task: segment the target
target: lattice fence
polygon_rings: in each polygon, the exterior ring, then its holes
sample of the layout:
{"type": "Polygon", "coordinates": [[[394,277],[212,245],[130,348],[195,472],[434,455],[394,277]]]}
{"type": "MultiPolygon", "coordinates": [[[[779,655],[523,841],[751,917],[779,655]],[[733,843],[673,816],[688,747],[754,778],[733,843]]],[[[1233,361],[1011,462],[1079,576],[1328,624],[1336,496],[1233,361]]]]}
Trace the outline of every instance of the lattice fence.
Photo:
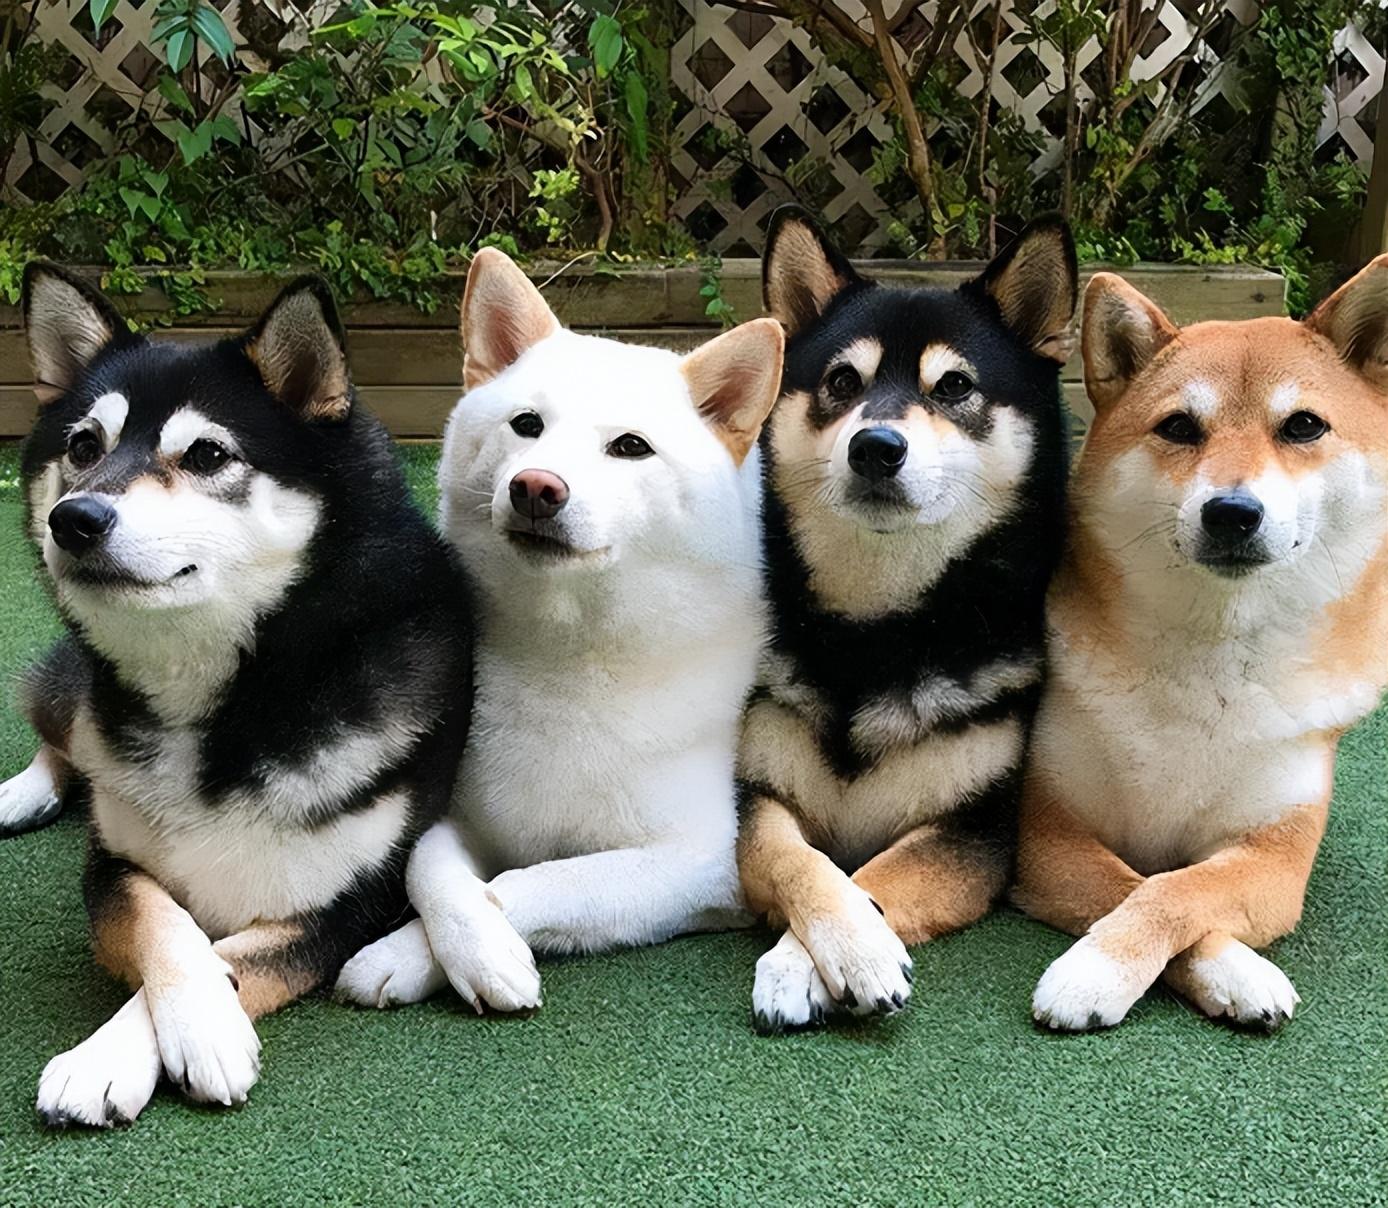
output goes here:
{"type": "MultiPolygon", "coordinates": [[[[823,165],[824,210],[846,240],[869,249],[882,241],[890,217],[911,217],[910,210],[894,214],[870,178],[874,150],[892,134],[884,108],[843,72],[825,62],[805,32],[765,13],[731,9],[702,0],[678,0],[686,21],[671,56],[672,82],[680,107],[672,165],[681,188],[676,211],[698,238],[719,252],[746,253],[760,247],[762,226],[772,208],[791,194],[786,176],[806,160],[823,165]]],[[[23,139],[6,169],[6,182],[21,199],[49,199],[79,181],[86,165],[113,146],[113,132],[138,109],[159,116],[164,102],[154,89],[159,64],[149,42],[157,0],[121,0],[98,38],[93,35],[87,0],[34,0],[39,38],[55,48],[59,63],[40,93],[48,108],[35,140],[23,139]]],[[[1062,84],[1060,59],[1051,47],[1023,40],[1023,20],[1009,7],[990,94],[999,108],[1016,115],[1039,140],[1035,171],[1046,170],[1059,148],[1055,117],[1062,84]]],[[[1352,25],[1337,36],[1333,85],[1327,88],[1319,142],[1328,155],[1342,149],[1363,165],[1372,158],[1375,101],[1384,84],[1384,59],[1352,25]]],[[[251,45],[301,46],[310,27],[335,11],[335,0],[225,0],[221,13],[237,44],[240,63],[253,70],[265,67],[251,45]]],[[[1161,6],[1157,25],[1134,66],[1133,77],[1148,80],[1189,49],[1199,30],[1189,18],[1190,1],[1156,0],[1161,6]]],[[[1203,72],[1196,107],[1210,105],[1234,84],[1221,62],[1211,37],[1194,51],[1203,72]]],[[[986,78],[968,37],[961,33],[948,52],[958,56],[964,72],[958,91],[966,98],[979,100],[986,78]]],[[[916,9],[900,26],[902,39],[931,26],[936,4],[902,0],[916,9]]],[[[1257,13],[1256,0],[1226,0],[1223,22],[1249,23],[1257,13]]],[[[1094,41],[1079,56],[1082,69],[1100,52],[1094,41]]],[[[215,60],[202,65],[211,80],[224,70],[215,60]]],[[[1043,0],[1036,13],[1044,16],[1055,0],[1043,0]]],[[[854,16],[857,0],[839,1],[854,16]]]]}

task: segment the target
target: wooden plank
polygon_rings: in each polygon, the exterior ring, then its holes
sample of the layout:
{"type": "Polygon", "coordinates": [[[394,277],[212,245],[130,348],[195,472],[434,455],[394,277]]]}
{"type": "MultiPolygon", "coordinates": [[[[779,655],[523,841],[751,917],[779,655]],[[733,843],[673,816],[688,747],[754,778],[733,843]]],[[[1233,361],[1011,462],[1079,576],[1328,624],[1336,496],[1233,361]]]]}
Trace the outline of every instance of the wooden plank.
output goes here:
{"type": "MultiPolygon", "coordinates": [[[[459,388],[445,385],[403,386],[359,386],[359,398],[381,418],[393,435],[403,438],[437,438],[441,436],[444,424],[460,394],[459,388]]],[[[38,409],[31,388],[0,385],[0,440],[20,438],[28,434],[38,409]]],[[[1077,421],[1085,425],[1093,414],[1081,383],[1070,382],[1063,386],[1066,402],[1077,421]]]]}
{"type": "MultiPolygon", "coordinates": [[[[705,326],[707,300],[698,294],[705,278],[698,264],[624,269],[596,275],[588,265],[560,266],[533,264],[526,269],[564,322],[577,327],[705,326]]],[[[1191,266],[1142,264],[1115,269],[1164,307],[1177,322],[1282,313],[1286,284],[1280,276],[1250,266],[1191,266]]],[[[464,278],[462,270],[453,270],[438,280],[443,303],[430,315],[408,305],[359,299],[344,305],[344,321],[353,327],[457,329],[457,302],[464,278]]],[[[207,274],[206,291],[219,305],[198,324],[215,327],[248,325],[292,276],[215,272],[207,274]]],[[[860,260],[859,267],[877,279],[894,284],[956,286],[979,272],[980,264],[860,260]]],[[[724,260],[721,270],[722,294],[741,320],[761,313],[760,261],[748,258],[724,260]]],[[[140,294],[115,299],[123,312],[146,319],[168,312],[168,302],[153,285],[140,294]]],[[[0,306],[0,329],[20,326],[16,307],[0,306]]],[[[1084,280],[1101,266],[1085,266],[1084,280]]],[[[98,270],[79,270],[96,279],[98,270]]]]}

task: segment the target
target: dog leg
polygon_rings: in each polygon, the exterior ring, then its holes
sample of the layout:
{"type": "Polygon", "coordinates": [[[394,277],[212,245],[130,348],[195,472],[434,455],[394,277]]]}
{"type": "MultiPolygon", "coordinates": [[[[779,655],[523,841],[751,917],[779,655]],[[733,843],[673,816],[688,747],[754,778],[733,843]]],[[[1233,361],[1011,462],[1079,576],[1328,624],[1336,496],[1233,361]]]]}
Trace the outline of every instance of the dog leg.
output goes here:
{"type": "MultiPolygon", "coordinates": [[[[1035,992],[1032,1010],[1038,1022],[1059,1030],[1079,1030],[1116,1024],[1177,955],[1208,936],[1229,936],[1251,947],[1263,946],[1290,930],[1299,918],[1307,880],[1325,824],[1326,804],[1296,807],[1276,823],[1251,832],[1198,864],[1149,877],[1044,972],[1035,992]]],[[[1190,969],[1181,965],[1175,975],[1179,984],[1191,989],[1190,969]]],[[[1198,949],[1191,961],[1209,954],[1198,949]]]]}
{"type": "Polygon", "coordinates": [[[152,877],[94,847],[84,881],[97,959],[140,991],[92,1040],[52,1060],[40,1081],[39,1112],[49,1123],[132,1121],[149,1099],[159,1067],[193,1099],[227,1105],[243,1101],[259,1073],[259,1040],[238,998],[233,971],[193,920],[152,877]]]}
{"type": "Polygon", "coordinates": [[[809,953],[791,930],[786,930],[776,944],[758,959],[753,994],[753,1019],[755,1030],[764,1035],[772,1035],[821,1023],[840,1008],[833,1000],[809,953]]]}
{"type": "Polygon", "coordinates": [[[731,844],[726,852],[701,852],[694,842],[671,842],[645,847],[617,849],[540,863],[504,872],[493,878],[488,886],[516,930],[537,950],[559,954],[582,953],[657,943],[677,934],[745,925],[750,920],[740,907],[738,877],[731,844]]]}
{"type": "Polygon", "coordinates": [[[1026,784],[1020,815],[1018,859],[1011,901],[1030,916],[1072,935],[1082,935],[1097,921],[1114,910],[1146,879],[1128,866],[1064,808],[1050,800],[1035,782],[1026,784]]]}
{"type": "Polygon", "coordinates": [[[25,770],[0,785],[0,839],[39,828],[54,820],[60,811],[62,795],[70,774],[70,767],[59,751],[45,743],[25,770]]]}
{"type": "Polygon", "coordinates": [[[929,824],[908,833],[853,874],[853,880],[879,904],[890,927],[905,944],[916,944],[971,924],[985,915],[1006,884],[1009,867],[1008,853],[1000,845],[955,834],[942,825],[929,824]]]}
{"type": "MultiPolygon", "coordinates": [[[[909,999],[912,964],[904,945],[885,919],[880,906],[807,839],[794,813],[782,803],[765,794],[754,797],[745,810],[738,841],[738,861],[748,905],[754,912],[767,915],[773,925],[785,923],[808,952],[832,999],[856,1014],[892,1013],[909,999]]],[[[758,979],[767,981],[779,973],[776,959],[758,964],[758,979]]],[[[772,1026],[793,1026],[791,1019],[768,1018],[772,1026]]],[[[763,984],[763,1001],[771,1000],[770,985],[763,984]]]]}
{"type": "Polygon", "coordinates": [[[421,917],[357,953],[343,968],[335,988],[340,997],[360,1005],[383,1007],[425,999],[449,983],[479,1014],[487,1006],[507,1012],[540,1006],[540,978],[530,950],[478,875],[479,868],[455,822],[446,818],[424,833],[410,857],[406,878],[411,900],[421,917]]]}
{"type": "Polygon", "coordinates": [[[1268,1031],[1275,1031],[1292,1016],[1300,998],[1288,977],[1274,964],[1247,945],[1227,934],[1208,934],[1190,948],[1174,957],[1163,972],[1163,980],[1176,992],[1213,1019],[1226,1020],[1238,1026],[1268,1031]]]}

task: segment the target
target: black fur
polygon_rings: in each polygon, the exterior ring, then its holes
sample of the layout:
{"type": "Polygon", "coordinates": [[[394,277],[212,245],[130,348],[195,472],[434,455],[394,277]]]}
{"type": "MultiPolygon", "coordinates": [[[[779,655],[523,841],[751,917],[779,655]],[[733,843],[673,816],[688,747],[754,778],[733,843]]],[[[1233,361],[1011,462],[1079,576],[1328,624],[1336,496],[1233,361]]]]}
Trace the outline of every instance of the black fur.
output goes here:
{"type": "MultiPolygon", "coordinates": [[[[80,488],[118,495],[135,477],[166,475],[156,452],[159,431],[175,410],[189,405],[231,432],[251,467],[318,499],[322,517],[295,582],[277,607],[257,621],[253,643],[198,732],[200,798],[208,811],[242,808],[263,785],[266,765],[300,766],[345,726],[380,727],[406,707],[435,719],[403,757],[377,770],[372,781],[301,821],[307,831],[366,805],[388,790],[408,790],[408,821],[394,846],[332,901],[298,919],[306,934],[293,961],[312,966],[315,982],[327,981],[357,948],[390,930],[406,910],[402,869],[413,839],[447,808],[470,716],[473,614],[469,584],[446,545],[416,510],[383,426],[356,404],[340,419],[315,419],[270,393],[248,350],[259,328],[242,337],[190,348],[131,336],[116,316],[116,333],[63,396],[44,408],[25,447],[21,472],[26,487],[64,452],[69,429],[101,394],[118,390],[130,403],[118,446],[80,482],[80,488]]],[[[86,702],[108,747],[135,765],[151,760],[165,727],[141,694],[89,642],[75,618],[68,616],[70,634],[26,678],[24,697],[30,717],[46,742],[64,752],[78,699],[86,702]]],[[[86,886],[94,919],[106,909],[122,863],[96,841],[86,886]]],[[[115,314],[101,294],[54,266],[39,265],[26,274],[26,308],[39,274],[53,274],[75,287],[101,314],[115,314]]],[[[280,300],[307,290],[318,300],[327,327],[340,346],[341,330],[325,284],[311,278],[289,285],[280,300]]]]}
{"type": "MultiPolygon", "coordinates": [[[[794,539],[793,519],[775,489],[774,415],[762,439],[766,484],[764,532],[774,652],[789,660],[796,683],[814,690],[827,711],[817,736],[820,752],[837,775],[849,781],[869,772],[877,760],[853,748],[849,725],[859,708],[888,694],[905,693],[929,673],[967,682],[971,672],[997,659],[1044,659],[1044,593],[1062,550],[1067,452],[1058,363],[1034,352],[1024,334],[1008,328],[988,288],[1008,254],[959,290],[884,288],[861,277],[827,241],[821,241],[826,259],[845,283],[814,320],[790,331],[781,396],[804,391],[817,400],[823,375],[836,355],[858,338],[871,337],[884,346],[883,360],[867,393],[838,405],[811,402],[810,419],[822,427],[865,399],[870,417],[903,417],[912,407],[947,415],[967,436],[982,440],[992,428],[999,408],[1013,408],[1029,420],[1034,436],[1033,458],[1012,517],[982,535],[908,608],[872,619],[855,619],[830,611],[818,601],[794,539]],[[926,345],[944,343],[975,365],[981,402],[962,409],[922,395],[918,369],[926,345]]],[[[941,824],[961,837],[1011,849],[1018,786],[1015,768],[941,824]]],[[[946,718],[936,729],[956,731],[978,723],[1015,716],[1029,728],[1040,694],[1036,685],[1002,695],[968,716],[946,718]]],[[[810,224],[802,212],[787,208],[773,218],[767,242],[771,250],[786,222],[810,224]]],[[[742,785],[744,805],[767,787],[742,785]]],[[[1065,235],[1074,296],[1073,248],[1065,235]]]]}

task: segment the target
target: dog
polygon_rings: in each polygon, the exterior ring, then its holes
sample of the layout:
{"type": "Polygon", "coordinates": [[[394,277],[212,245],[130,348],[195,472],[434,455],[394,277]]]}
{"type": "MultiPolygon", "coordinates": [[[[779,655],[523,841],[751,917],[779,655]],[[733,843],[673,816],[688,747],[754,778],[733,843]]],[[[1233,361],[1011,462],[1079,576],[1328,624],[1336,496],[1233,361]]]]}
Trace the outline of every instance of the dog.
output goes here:
{"type": "Polygon", "coordinates": [[[1255,1028],[1275,1029],[1291,1016],[1300,997],[1282,971],[1255,951],[1295,927],[1326,818],[1338,737],[1375,707],[1388,679],[1388,257],[1381,256],[1301,322],[1277,317],[1176,327],[1154,304],[1115,275],[1097,274],[1086,290],[1083,326],[1084,377],[1097,414],[1075,472],[1071,546],[1053,587],[1049,611],[1052,676],[1039,714],[1023,802],[1016,902],[1037,918],[1081,938],[1048,968],[1034,991],[1033,1016],[1050,1029],[1073,1031],[1116,1025],[1158,977],[1207,1016],[1255,1028]]]}
{"type": "Polygon", "coordinates": [[[765,305],[788,332],[783,391],[762,439],[766,480],[765,535],[773,629],[768,655],[746,715],[739,759],[741,818],[739,864],[748,906],[785,933],[756,966],[753,1023],[762,1033],[804,1027],[844,1010],[860,1015],[894,1012],[910,997],[912,964],[905,947],[965,926],[985,914],[1010,875],[1021,764],[1044,670],[1044,594],[1063,540],[1066,440],[1058,371],[1070,352],[1069,327],[1078,291],[1075,254],[1068,228],[1055,218],[1035,221],[977,277],[955,290],[886,288],[862,278],[802,211],[783,208],[772,218],[764,267],[765,305]]]}
{"type": "Polygon", "coordinates": [[[474,1009],[519,1010],[540,1006],[541,987],[532,952],[579,953],[657,942],[678,933],[744,924],[735,863],[734,760],[740,711],[754,677],[764,633],[759,560],[757,435],[776,394],[784,346],[779,326],[769,318],[743,324],[686,356],[565,331],[527,277],[499,251],[483,250],[471,265],[462,306],[465,394],[448,422],[440,471],[442,527],[478,580],[481,620],[474,731],[452,816],[425,835],[411,858],[406,881],[421,918],[363,951],[344,968],[337,989],[348,1000],[375,1007],[417,1001],[450,984],[474,1009]]]}
{"type": "Polygon", "coordinates": [[[46,1124],[108,1126],[135,1120],[162,1074],[194,1101],[241,1103],[259,1076],[259,1043],[251,1020],[333,980],[346,957],[408,915],[402,875],[413,840],[446,811],[467,731],[471,661],[471,591],[452,554],[413,506],[383,427],[354,403],[339,324],[326,284],[313,277],[291,283],[245,336],[191,348],[136,337],[102,294],[53,265],[31,264],[24,275],[22,310],[42,409],[21,461],[30,528],[69,635],[26,678],[27,711],[44,744],[33,766],[4,789],[12,813],[20,795],[42,821],[65,786],[89,789],[92,839],[83,883],[97,959],[137,991],[106,1025],[43,1070],[36,1106],[46,1124]]]}

